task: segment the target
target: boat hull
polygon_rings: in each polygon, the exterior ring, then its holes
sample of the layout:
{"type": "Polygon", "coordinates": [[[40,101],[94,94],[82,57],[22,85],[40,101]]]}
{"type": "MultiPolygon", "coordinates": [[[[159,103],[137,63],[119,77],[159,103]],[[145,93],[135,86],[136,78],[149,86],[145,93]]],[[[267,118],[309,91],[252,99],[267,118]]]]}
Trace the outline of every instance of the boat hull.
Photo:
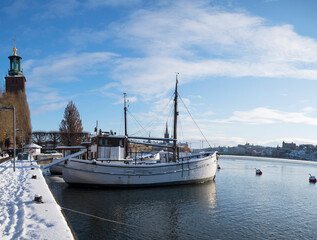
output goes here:
{"type": "Polygon", "coordinates": [[[64,165],[62,163],[58,163],[60,164],[57,164],[53,166],[52,166],[49,168],[51,173],[54,174],[56,174],[61,175],[63,170],[64,165]]]}
{"type": "Polygon", "coordinates": [[[66,183],[76,185],[89,185],[109,187],[139,187],[150,186],[173,185],[181,184],[200,183],[214,179],[216,175],[217,165],[217,158],[216,154],[214,154],[206,157],[197,159],[184,161],[177,163],[154,164],[152,165],[112,164],[98,163],[90,161],[78,160],[71,160],[63,167],[63,177],[66,183]]]}

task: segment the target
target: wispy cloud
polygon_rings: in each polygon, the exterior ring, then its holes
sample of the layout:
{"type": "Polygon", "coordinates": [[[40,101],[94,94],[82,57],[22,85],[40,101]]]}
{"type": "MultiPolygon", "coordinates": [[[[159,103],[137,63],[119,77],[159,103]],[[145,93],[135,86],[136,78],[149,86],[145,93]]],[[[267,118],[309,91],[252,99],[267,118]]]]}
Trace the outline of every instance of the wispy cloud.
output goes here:
{"type": "Polygon", "coordinates": [[[46,91],[33,91],[28,94],[28,100],[30,103],[41,104],[50,104],[58,102],[65,101],[66,98],[65,97],[61,97],[58,93],[58,89],[49,89],[46,91]]]}
{"type": "MultiPolygon", "coordinates": [[[[94,52],[90,53],[71,53],[54,56],[50,56],[45,59],[31,59],[24,62],[24,69],[28,79],[28,86],[30,90],[28,95],[32,108],[31,107],[32,114],[40,114],[64,107],[66,102],[77,96],[69,90],[58,88],[55,87],[57,83],[61,83],[77,81],[82,81],[84,76],[93,75],[99,75],[106,71],[108,62],[116,56],[115,54],[106,52],[94,52]]],[[[106,86],[103,88],[99,89],[99,92],[105,91],[106,86]]],[[[117,85],[113,82],[109,87],[117,85]]]]}
{"type": "Polygon", "coordinates": [[[122,0],[69,0],[65,1],[61,0],[49,0],[45,1],[27,0],[17,0],[13,1],[8,1],[7,5],[2,10],[6,13],[10,15],[15,16],[23,11],[30,9],[37,10],[33,17],[35,19],[44,19],[63,18],[67,18],[71,16],[81,15],[86,12],[97,8],[108,7],[130,7],[136,5],[138,5],[144,1],[140,0],[132,0],[128,1],[122,0]]]}
{"type": "Polygon", "coordinates": [[[54,56],[50,56],[45,59],[32,59],[25,61],[24,66],[25,72],[30,80],[29,85],[31,87],[35,87],[46,86],[58,82],[66,82],[77,81],[84,76],[90,75],[99,74],[107,69],[107,62],[118,55],[112,53],[106,52],[94,52],[90,53],[86,52],[87,53],[71,53],[54,56]],[[45,81],[42,80],[45,78],[45,81]]]}
{"type": "MultiPolygon", "coordinates": [[[[136,97],[128,97],[126,98],[127,104],[137,102],[138,100],[138,98],[136,97]]],[[[124,98],[122,98],[120,99],[113,104],[123,104],[124,102],[124,98]]]]}
{"type": "Polygon", "coordinates": [[[65,102],[55,103],[47,104],[39,106],[35,106],[31,108],[31,114],[34,115],[42,114],[46,112],[55,110],[63,108],[67,105],[68,102],[67,101],[63,101],[65,102]]]}
{"type": "MultiPolygon", "coordinates": [[[[117,46],[118,53],[122,54],[127,47],[137,53],[133,56],[118,56],[116,60],[108,65],[112,67],[111,74],[112,79],[120,83],[120,89],[147,99],[164,97],[174,86],[174,75],[176,71],[181,73],[180,80],[184,83],[220,76],[233,78],[248,77],[283,78],[291,78],[317,80],[317,43],[314,39],[302,36],[296,33],[291,25],[272,25],[265,19],[247,14],[245,12],[222,9],[211,6],[209,1],[178,1],[154,3],[149,7],[144,7],[129,13],[126,18],[118,20],[109,24],[102,29],[82,28],[71,29],[68,35],[69,40],[79,46],[88,43],[104,43],[110,41],[117,46]]],[[[96,53],[77,53],[74,58],[61,56],[57,59],[48,59],[48,72],[61,81],[72,81],[78,79],[75,71],[68,67],[76,66],[88,70],[94,70],[96,61],[89,57],[96,53]],[[59,74],[54,68],[60,69],[65,65],[66,74],[59,74]]],[[[93,7],[122,5],[123,2],[91,0],[83,3],[93,7]]],[[[31,74],[36,78],[43,74],[40,68],[34,67],[31,74]]],[[[82,3],[72,0],[65,11],[82,3]]],[[[98,54],[109,57],[111,53],[98,52],[98,54]]],[[[60,2],[50,2],[50,4],[60,6],[60,2]]]]}
{"type": "MultiPolygon", "coordinates": [[[[191,82],[209,77],[222,76],[234,78],[246,77],[291,78],[317,80],[317,43],[314,39],[302,36],[296,33],[291,25],[271,25],[265,19],[240,12],[231,12],[212,7],[206,1],[175,1],[166,5],[162,4],[158,7],[153,9],[141,9],[130,15],[127,21],[120,23],[114,23],[104,30],[107,34],[111,31],[116,38],[116,42],[139,52],[139,56],[134,58],[124,58],[117,62],[113,77],[118,80],[131,91],[135,94],[148,94],[155,97],[160,97],[173,88],[173,75],[176,71],[181,72],[181,82],[191,82]]],[[[96,35],[102,35],[99,30],[96,35]]]]}
{"type": "Polygon", "coordinates": [[[317,125],[317,118],[310,117],[307,115],[307,111],[301,112],[286,112],[268,108],[264,107],[260,107],[247,111],[235,111],[232,116],[227,119],[223,119],[213,120],[214,122],[223,123],[237,122],[241,122],[249,124],[263,124],[284,123],[295,123],[302,124],[317,125]]]}

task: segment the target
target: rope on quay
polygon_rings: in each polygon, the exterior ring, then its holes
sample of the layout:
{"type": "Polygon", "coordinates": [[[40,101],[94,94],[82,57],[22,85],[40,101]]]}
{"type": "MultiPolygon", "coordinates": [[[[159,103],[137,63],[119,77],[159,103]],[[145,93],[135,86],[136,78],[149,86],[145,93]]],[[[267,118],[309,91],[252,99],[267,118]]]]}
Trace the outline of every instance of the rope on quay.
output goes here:
{"type": "Polygon", "coordinates": [[[117,221],[104,218],[97,216],[82,212],[67,208],[61,206],[62,209],[66,210],[80,214],[88,216],[101,220],[105,221],[119,224],[132,227],[139,228],[143,228],[143,227],[135,225],[125,223],[117,221]]]}

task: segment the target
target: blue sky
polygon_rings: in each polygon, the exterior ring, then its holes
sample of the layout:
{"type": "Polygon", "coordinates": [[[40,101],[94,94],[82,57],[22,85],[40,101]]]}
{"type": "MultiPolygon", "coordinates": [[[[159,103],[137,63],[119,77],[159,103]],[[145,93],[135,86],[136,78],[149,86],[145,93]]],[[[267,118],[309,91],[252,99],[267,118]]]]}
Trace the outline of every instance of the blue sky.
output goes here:
{"type": "MultiPolygon", "coordinates": [[[[85,131],[92,132],[97,119],[102,130],[113,130],[122,134],[122,93],[127,92],[129,99],[129,134],[162,136],[166,121],[171,124],[169,101],[175,84],[175,73],[179,71],[180,95],[211,145],[234,145],[248,143],[275,146],[283,141],[317,144],[316,130],[317,126],[317,36],[316,19],[317,1],[311,0],[210,0],[177,1],[107,0],[49,0],[45,1],[29,0],[7,0],[0,3],[1,18],[0,73],[5,76],[9,66],[8,56],[12,54],[13,43],[12,38],[17,37],[16,43],[18,52],[22,59],[33,130],[57,130],[62,119],[65,106],[72,100],[79,110],[85,131]]],[[[183,106],[180,106],[180,138],[198,146],[203,138],[183,106]]]]}

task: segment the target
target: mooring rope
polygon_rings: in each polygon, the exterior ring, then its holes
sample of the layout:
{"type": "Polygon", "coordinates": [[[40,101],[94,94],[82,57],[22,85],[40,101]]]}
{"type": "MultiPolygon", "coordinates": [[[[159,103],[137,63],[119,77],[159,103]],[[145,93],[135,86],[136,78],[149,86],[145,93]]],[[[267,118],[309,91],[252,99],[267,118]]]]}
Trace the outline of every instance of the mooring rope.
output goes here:
{"type": "Polygon", "coordinates": [[[125,223],[109,219],[104,218],[90,214],[86,213],[71,209],[67,208],[61,206],[62,209],[65,210],[73,212],[84,215],[95,218],[101,220],[114,223],[123,225],[136,228],[143,228],[143,227],[135,225],[125,223]]]}
{"type": "MultiPolygon", "coordinates": [[[[145,239],[149,239],[153,238],[153,231],[154,232],[155,232],[154,234],[160,234],[163,236],[167,234],[165,233],[167,232],[156,229],[150,229],[151,233],[147,232],[150,230],[148,228],[131,224],[129,224],[113,220],[104,218],[90,214],[75,210],[67,208],[61,206],[62,209],[65,210],[79,214],[91,217],[108,222],[114,223],[122,225],[139,229],[141,229],[144,231],[140,232],[140,233],[145,236],[145,239]]],[[[184,233],[180,232],[179,235],[180,238],[188,238],[188,235],[184,233]]],[[[127,233],[123,232],[120,234],[127,235],[127,233]]],[[[116,231],[117,231],[121,232],[117,229],[116,231]]]]}

